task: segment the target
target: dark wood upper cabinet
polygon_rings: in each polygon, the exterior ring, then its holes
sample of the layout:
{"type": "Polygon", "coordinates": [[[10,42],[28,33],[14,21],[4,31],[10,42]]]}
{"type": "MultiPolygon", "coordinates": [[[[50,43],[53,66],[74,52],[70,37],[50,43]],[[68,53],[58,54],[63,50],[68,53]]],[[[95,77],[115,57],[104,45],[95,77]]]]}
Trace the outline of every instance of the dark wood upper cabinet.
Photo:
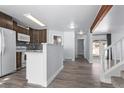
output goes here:
{"type": "Polygon", "coordinates": [[[13,31],[14,29],[17,33],[21,33],[29,35],[29,30],[20,26],[18,26],[14,21],[13,26],[13,31]]]}
{"type": "Polygon", "coordinates": [[[43,31],[39,31],[39,42],[46,43],[47,41],[47,30],[45,29],[41,30],[43,31]]]}
{"type": "Polygon", "coordinates": [[[30,43],[33,43],[33,29],[31,28],[29,28],[29,32],[30,38],[30,43]]]}
{"type": "Polygon", "coordinates": [[[8,28],[9,29],[13,29],[13,21],[12,17],[9,16],[1,12],[0,13],[0,27],[8,28]]]}
{"type": "Polygon", "coordinates": [[[19,33],[29,34],[29,30],[20,26],[18,26],[16,22],[12,20],[14,19],[12,17],[1,12],[0,13],[0,27],[2,27],[6,28],[11,29],[19,33]]]}
{"type": "Polygon", "coordinates": [[[47,41],[47,30],[46,29],[40,30],[38,30],[30,28],[29,32],[30,36],[30,42],[33,43],[46,43],[47,41]]]}
{"type": "Polygon", "coordinates": [[[47,42],[47,30],[45,29],[37,30],[39,29],[33,29],[31,28],[27,29],[19,25],[18,25],[16,21],[14,21],[12,17],[1,12],[0,13],[0,27],[2,27],[14,30],[15,31],[16,31],[16,40],[18,37],[17,38],[18,35],[17,34],[20,33],[30,35],[30,42],[33,43],[43,43],[47,42]]]}

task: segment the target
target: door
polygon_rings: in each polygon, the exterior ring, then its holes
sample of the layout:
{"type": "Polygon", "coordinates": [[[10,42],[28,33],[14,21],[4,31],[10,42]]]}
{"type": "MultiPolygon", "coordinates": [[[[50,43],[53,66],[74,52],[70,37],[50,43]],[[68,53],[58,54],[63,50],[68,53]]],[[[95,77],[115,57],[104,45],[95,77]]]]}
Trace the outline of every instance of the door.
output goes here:
{"type": "Polygon", "coordinates": [[[1,64],[2,60],[2,54],[1,56],[2,52],[2,45],[1,47],[2,43],[1,36],[1,30],[0,33],[0,77],[2,75],[1,72],[2,67],[1,66],[2,62],[1,64]]]}
{"type": "Polygon", "coordinates": [[[4,46],[2,50],[2,75],[5,75],[14,71],[15,69],[16,71],[16,35],[14,31],[6,29],[2,29],[2,34],[3,38],[2,42],[4,43],[2,43],[4,46]]]}

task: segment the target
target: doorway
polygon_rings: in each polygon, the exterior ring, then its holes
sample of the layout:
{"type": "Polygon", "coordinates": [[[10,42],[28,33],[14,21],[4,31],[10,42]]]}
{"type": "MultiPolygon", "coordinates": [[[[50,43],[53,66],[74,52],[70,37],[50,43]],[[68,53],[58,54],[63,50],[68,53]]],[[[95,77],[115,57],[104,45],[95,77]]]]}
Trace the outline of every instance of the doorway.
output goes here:
{"type": "Polygon", "coordinates": [[[77,57],[80,58],[84,58],[84,39],[78,39],[77,42],[77,57]]]}
{"type": "Polygon", "coordinates": [[[94,41],[93,42],[93,49],[92,53],[93,57],[93,62],[97,62],[100,63],[101,56],[103,52],[103,51],[107,46],[107,42],[108,41],[104,40],[103,41],[101,40],[102,41],[96,40],[94,41]]]}

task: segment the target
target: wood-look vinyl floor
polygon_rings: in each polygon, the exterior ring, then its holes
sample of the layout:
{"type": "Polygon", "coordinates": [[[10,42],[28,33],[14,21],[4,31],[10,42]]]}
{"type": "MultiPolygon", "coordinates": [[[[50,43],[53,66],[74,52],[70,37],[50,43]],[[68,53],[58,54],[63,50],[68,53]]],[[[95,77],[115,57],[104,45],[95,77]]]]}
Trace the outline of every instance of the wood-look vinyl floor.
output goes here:
{"type": "MultiPolygon", "coordinates": [[[[78,59],[74,62],[68,61],[64,62],[64,68],[57,76],[53,81],[48,87],[49,88],[110,88],[114,87],[110,84],[105,84],[100,82],[100,64],[98,63],[91,64],[87,63],[87,61],[83,59],[81,60],[82,59],[78,60],[78,59]]],[[[16,72],[16,73],[0,78],[0,87],[3,88],[41,88],[41,86],[35,85],[27,84],[27,82],[25,78],[25,69],[23,69],[21,70],[16,72]]]]}

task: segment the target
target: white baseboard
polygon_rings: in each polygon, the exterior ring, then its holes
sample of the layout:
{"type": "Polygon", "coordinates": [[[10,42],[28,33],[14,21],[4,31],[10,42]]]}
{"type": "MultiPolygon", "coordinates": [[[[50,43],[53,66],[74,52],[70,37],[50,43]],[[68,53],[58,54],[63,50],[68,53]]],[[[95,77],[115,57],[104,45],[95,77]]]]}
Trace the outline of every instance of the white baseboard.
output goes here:
{"type": "Polygon", "coordinates": [[[63,68],[65,66],[62,65],[55,73],[54,75],[49,78],[47,82],[47,85],[46,88],[54,79],[60,72],[63,68]]]}

